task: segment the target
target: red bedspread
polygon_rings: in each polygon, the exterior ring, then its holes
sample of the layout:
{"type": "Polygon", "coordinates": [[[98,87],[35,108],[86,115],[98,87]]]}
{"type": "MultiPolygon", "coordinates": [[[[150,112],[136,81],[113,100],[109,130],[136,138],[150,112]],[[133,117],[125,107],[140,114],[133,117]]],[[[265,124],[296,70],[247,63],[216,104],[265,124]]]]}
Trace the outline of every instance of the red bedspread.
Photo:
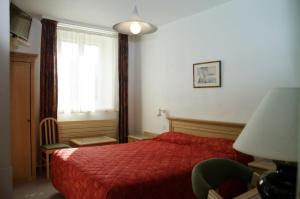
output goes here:
{"type": "Polygon", "coordinates": [[[57,150],[52,156],[51,175],[53,185],[68,199],[102,199],[106,198],[111,199],[156,199],[173,198],[171,199],[195,198],[192,191],[191,180],[191,172],[194,165],[200,161],[214,157],[223,157],[238,160],[237,154],[232,147],[232,141],[224,139],[204,138],[176,133],[165,133],[152,140],[136,142],[135,143],[88,147],[57,150]]]}

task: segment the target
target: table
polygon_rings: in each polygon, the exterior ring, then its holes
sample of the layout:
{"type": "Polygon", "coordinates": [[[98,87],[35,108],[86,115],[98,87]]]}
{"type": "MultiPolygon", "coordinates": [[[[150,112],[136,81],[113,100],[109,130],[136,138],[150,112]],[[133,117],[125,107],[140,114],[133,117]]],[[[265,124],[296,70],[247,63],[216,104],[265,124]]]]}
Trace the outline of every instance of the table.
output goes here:
{"type": "Polygon", "coordinates": [[[136,135],[130,135],[129,134],[128,139],[129,144],[130,142],[134,142],[144,140],[152,139],[153,137],[148,136],[139,134],[134,134],[136,135]]]}
{"type": "Polygon", "coordinates": [[[100,145],[104,145],[113,144],[117,143],[117,140],[114,138],[109,137],[105,136],[99,136],[95,137],[88,137],[72,139],[70,141],[72,145],[72,146],[79,147],[85,146],[100,145]]]}
{"type": "Polygon", "coordinates": [[[261,199],[261,198],[257,190],[257,188],[254,188],[238,196],[233,198],[234,199],[261,199]]]}
{"type": "Polygon", "coordinates": [[[260,175],[265,172],[268,171],[274,171],[276,170],[276,166],[275,163],[269,160],[259,159],[261,160],[255,160],[251,162],[248,163],[248,166],[252,168],[254,171],[260,175]]]}

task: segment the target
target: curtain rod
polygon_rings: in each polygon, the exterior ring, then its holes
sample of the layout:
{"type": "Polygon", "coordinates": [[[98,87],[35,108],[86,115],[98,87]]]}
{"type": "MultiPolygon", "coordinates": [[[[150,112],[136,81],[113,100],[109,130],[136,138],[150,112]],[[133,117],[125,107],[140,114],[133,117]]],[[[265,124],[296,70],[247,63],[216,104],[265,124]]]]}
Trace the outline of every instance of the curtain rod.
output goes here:
{"type": "Polygon", "coordinates": [[[109,31],[101,29],[91,28],[82,26],[74,25],[63,23],[58,23],[57,28],[62,30],[73,31],[87,33],[89,33],[104,36],[113,37],[117,37],[118,33],[117,33],[113,31],[109,31]]]}
{"type": "Polygon", "coordinates": [[[60,27],[65,28],[70,30],[71,29],[80,30],[85,32],[101,34],[102,36],[103,34],[106,35],[117,36],[118,33],[111,28],[109,27],[93,25],[85,23],[80,22],[76,22],[71,20],[62,19],[54,17],[47,16],[43,16],[40,18],[44,18],[57,21],[58,23],[58,27],[60,27]]]}

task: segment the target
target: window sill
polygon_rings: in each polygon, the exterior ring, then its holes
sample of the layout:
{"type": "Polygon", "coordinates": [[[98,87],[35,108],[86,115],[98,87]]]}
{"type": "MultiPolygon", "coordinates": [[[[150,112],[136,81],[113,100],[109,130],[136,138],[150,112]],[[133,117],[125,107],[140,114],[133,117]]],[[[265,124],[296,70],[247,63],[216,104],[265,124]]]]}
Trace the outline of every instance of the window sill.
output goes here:
{"type": "Polygon", "coordinates": [[[98,111],[94,112],[78,113],[67,113],[69,114],[62,113],[58,113],[57,120],[60,121],[74,121],[91,120],[99,120],[112,119],[116,119],[118,115],[118,112],[113,110],[111,111],[98,111]]]}

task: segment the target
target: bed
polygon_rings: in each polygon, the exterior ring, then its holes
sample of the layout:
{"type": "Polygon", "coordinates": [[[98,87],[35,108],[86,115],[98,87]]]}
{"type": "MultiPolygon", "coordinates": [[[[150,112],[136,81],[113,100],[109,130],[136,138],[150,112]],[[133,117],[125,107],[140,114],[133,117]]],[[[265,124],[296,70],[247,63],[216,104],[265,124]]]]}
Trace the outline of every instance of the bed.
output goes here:
{"type": "Polygon", "coordinates": [[[106,198],[111,199],[144,199],[157,198],[161,199],[168,198],[177,199],[190,198],[194,198],[191,183],[191,172],[194,165],[200,161],[214,157],[224,157],[240,161],[245,163],[250,160],[248,156],[243,155],[233,150],[232,145],[234,140],[245,126],[240,124],[194,120],[175,118],[169,118],[170,124],[170,131],[162,134],[150,140],[141,141],[127,144],[122,144],[66,149],[59,150],[54,153],[52,157],[51,172],[51,177],[54,187],[64,195],[67,199],[102,199],[106,198]]]}

